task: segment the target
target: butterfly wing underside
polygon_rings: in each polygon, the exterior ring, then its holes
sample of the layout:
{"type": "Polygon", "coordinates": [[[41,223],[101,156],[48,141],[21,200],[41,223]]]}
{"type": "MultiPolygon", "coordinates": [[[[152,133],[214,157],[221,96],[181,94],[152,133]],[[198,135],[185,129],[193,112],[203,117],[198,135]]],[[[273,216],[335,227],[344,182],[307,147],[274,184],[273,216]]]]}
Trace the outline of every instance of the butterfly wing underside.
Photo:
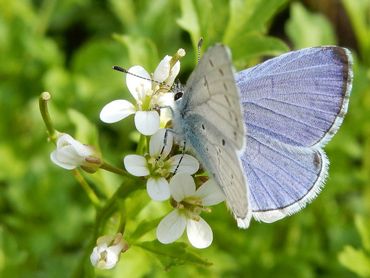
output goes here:
{"type": "Polygon", "coordinates": [[[250,199],[254,218],[266,222],[273,222],[298,211],[318,195],[323,185],[328,172],[328,166],[329,162],[322,148],[333,136],[340,126],[347,111],[352,82],[352,65],[350,52],[344,48],[336,47],[320,47],[294,51],[267,61],[255,67],[238,73],[236,80],[237,84],[240,89],[245,121],[247,129],[247,146],[242,157],[243,165],[248,179],[250,191],[250,199]]]}
{"type": "Polygon", "coordinates": [[[184,134],[185,140],[190,143],[205,168],[220,186],[225,194],[227,202],[237,220],[240,227],[248,227],[251,215],[251,210],[248,198],[248,188],[245,176],[243,172],[239,155],[243,151],[245,143],[245,129],[243,121],[238,90],[236,86],[228,49],[221,45],[216,45],[208,50],[202,58],[186,84],[184,95],[178,108],[180,117],[178,121],[184,134]]]}

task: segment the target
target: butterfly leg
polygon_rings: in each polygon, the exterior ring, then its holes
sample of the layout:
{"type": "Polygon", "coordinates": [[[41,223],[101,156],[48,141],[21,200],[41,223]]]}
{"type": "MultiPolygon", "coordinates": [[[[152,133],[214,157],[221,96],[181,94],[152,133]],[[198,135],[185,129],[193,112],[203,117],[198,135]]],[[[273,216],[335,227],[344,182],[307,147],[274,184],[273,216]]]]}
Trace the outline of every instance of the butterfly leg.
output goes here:
{"type": "Polygon", "coordinates": [[[174,174],[175,175],[184,157],[185,153],[186,145],[186,141],[184,140],[183,142],[182,140],[183,146],[180,145],[180,147],[182,154],[178,164],[177,165],[175,169],[174,174]]]}
{"type": "Polygon", "coordinates": [[[171,130],[170,129],[166,129],[165,132],[163,140],[162,148],[157,158],[156,157],[156,162],[160,159],[162,155],[167,144],[168,138],[168,134],[171,130]]]}

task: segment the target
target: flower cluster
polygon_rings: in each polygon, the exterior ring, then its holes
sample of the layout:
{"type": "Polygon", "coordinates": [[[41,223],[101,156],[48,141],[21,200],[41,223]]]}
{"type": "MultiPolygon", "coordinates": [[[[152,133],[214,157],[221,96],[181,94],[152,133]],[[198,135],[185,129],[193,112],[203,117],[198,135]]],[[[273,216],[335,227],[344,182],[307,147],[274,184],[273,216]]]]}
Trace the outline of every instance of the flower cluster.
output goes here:
{"type": "Polygon", "coordinates": [[[126,83],[129,91],[135,100],[135,104],[123,99],[115,100],[107,104],[102,110],[100,114],[100,118],[103,122],[112,123],[122,120],[130,115],[135,114],[134,119],[135,125],[138,131],[144,135],[152,135],[157,132],[160,126],[160,117],[157,111],[158,108],[170,106],[173,102],[173,96],[167,93],[170,89],[180,69],[180,63],[178,59],[185,55],[184,49],[180,49],[177,53],[176,57],[166,56],[157,67],[153,74],[152,78],[146,70],[140,66],[134,66],[129,69],[126,78],[126,83]]]}
{"type": "Polygon", "coordinates": [[[124,164],[127,171],[134,176],[146,177],[147,181],[147,191],[149,196],[156,201],[163,201],[171,198],[170,202],[174,210],[161,221],[157,229],[157,237],[159,241],[165,244],[171,243],[178,239],[183,233],[186,228],[189,241],[195,248],[206,248],[211,244],[213,237],[212,231],[209,225],[199,216],[202,211],[209,212],[208,206],[212,206],[224,201],[225,197],[220,188],[213,180],[209,180],[196,189],[196,185],[192,175],[198,171],[199,167],[199,163],[195,158],[190,155],[182,153],[171,156],[170,155],[173,144],[173,136],[171,132],[165,129],[161,129],[151,137],[149,145],[149,154],[145,155],[127,155],[124,159],[124,164]]]}
{"type": "MultiPolygon", "coordinates": [[[[157,67],[152,77],[140,66],[135,66],[129,69],[126,78],[127,87],[136,101],[136,105],[124,100],[116,100],[106,105],[102,110],[100,116],[101,120],[108,123],[113,123],[134,114],[135,126],[142,135],[151,135],[147,153],[128,155],[124,157],[124,165],[127,171],[134,176],[145,177],[147,192],[151,199],[155,201],[164,201],[169,199],[174,211],[167,215],[160,223],[157,229],[157,237],[160,242],[167,244],[175,241],[182,235],[186,228],[188,239],[195,248],[206,248],[211,244],[213,237],[211,228],[199,214],[204,211],[209,211],[208,206],[214,205],[224,201],[224,196],[220,188],[213,181],[209,180],[197,188],[192,176],[199,171],[199,162],[191,155],[173,150],[174,138],[172,131],[167,129],[160,129],[160,115],[157,108],[171,106],[173,101],[173,95],[168,93],[180,69],[180,62],[167,55],[157,67]]],[[[183,56],[181,49],[177,55],[183,56]]]]}
{"type": "Polygon", "coordinates": [[[178,173],[187,173],[191,175],[196,173],[199,168],[199,163],[195,158],[187,154],[179,154],[169,157],[173,143],[173,136],[171,132],[165,129],[161,129],[151,137],[149,147],[149,154],[144,156],[138,155],[127,155],[124,159],[124,164],[127,171],[134,176],[142,176],[147,178],[147,192],[152,199],[156,201],[163,201],[169,199],[170,195],[170,189],[167,179],[171,174],[178,173]]]}
{"type": "MultiPolygon", "coordinates": [[[[161,61],[152,75],[140,66],[134,66],[129,69],[126,78],[127,87],[134,99],[134,104],[124,99],[115,100],[105,105],[100,114],[101,121],[108,123],[114,123],[134,114],[134,120],[137,131],[141,134],[142,148],[138,148],[140,153],[127,155],[123,158],[123,163],[126,170],[116,168],[113,172],[145,178],[147,192],[150,198],[155,201],[169,201],[174,210],[160,221],[156,231],[157,239],[164,244],[172,243],[181,237],[185,230],[189,241],[195,248],[206,248],[212,243],[213,235],[211,228],[200,215],[203,212],[210,212],[209,206],[215,205],[225,200],[225,196],[219,186],[212,180],[207,180],[201,175],[197,176],[200,166],[196,158],[188,154],[177,145],[176,146],[173,130],[161,128],[161,120],[165,119],[164,114],[173,104],[173,94],[171,90],[175,79],[180,69],[179,59],[186,54],[180,49],[174,57],[167,56],[161,61]]],[[[50,157],[53,163],[63,168],[70,170],[80,167],[91,174],[100,168],[111,170],[115,168],[102,161],[101,156],[90,146],[81,143],[67,134],[56,132],[56,150],[51,153],[50,157]]],[[[121,253],[128,249],[128,244],[124,241],[121,232],[113,236],[103,236],[99,238],[90,258],[92,265],[98,268],[109,269],[115,266],[119,259],[121,253]]]]}
{"type": "Polygon", "coordinates": [[[213,235],[211,228],[204,219],[199,216],[202,211],[209,211],[208,205],[209,206],[215,205],[225,200],[225,196],[218,185],[213,180],[209,180],[203,184],[197,189],[193,178],[188,174],[177,174],[170,180],[170,190],[173,198],[172,203],[174,210],[165,217],[160,223],[157,229],[157,237],[159,241],[165,244],[171,243],[178,239],[183,233],[186,228],[188,238],[191,244],[197,248],[206,248],[212,243],[213,235]]]}

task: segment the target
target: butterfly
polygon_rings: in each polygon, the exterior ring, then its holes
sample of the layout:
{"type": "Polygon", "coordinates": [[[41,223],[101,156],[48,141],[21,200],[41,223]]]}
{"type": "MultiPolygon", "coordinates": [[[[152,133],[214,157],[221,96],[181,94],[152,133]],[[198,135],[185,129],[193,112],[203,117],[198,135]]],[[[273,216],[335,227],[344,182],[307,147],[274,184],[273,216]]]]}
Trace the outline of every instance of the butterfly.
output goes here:
{"type": "Polygon", "coordinates": [[[183,90],[179,91],[175,94],[174,131],[189,145],[211,177],[218,183],[226,197],[227,204],[237,221],[238,227],[245,228],[249,226],[251,218],[268,223],[276,221],[297,212],[317,196],[323,186],[328,173],[329,162],[323,148],[338,130],[347,111],[353,76],[352,69],[352,60],[350,51],[344,48],[333,46],[308,48],[287,53],[235,74],[233,68],[229,49],[225,45],[217,44],[207,50],[190,76],[183,90]]]}

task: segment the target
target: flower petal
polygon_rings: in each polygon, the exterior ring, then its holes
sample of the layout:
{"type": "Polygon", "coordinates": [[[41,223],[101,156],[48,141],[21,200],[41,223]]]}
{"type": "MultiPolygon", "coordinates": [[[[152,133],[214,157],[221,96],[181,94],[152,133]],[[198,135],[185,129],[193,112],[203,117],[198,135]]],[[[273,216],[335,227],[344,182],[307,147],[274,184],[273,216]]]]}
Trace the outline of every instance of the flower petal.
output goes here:
{"type": "Polygon", "coordinates": [[[169,199],[170,195],[170,192],[169,185],[166,179],[162,177],[160,178],[152,178],[152,177],[148,179],[147,184],[147,191],[152,200],[157,201],[163,201],[169,199]]]}
{"type": "Polygon", "coordinates": [[[162,219],[157,228],[156,232],[157,238],[160,242],[164,244],[168,244],[173,242],[180,238],[184,231],[187,223],[186,218],[184,215],[180,214],[178,210],[175,210],[170,213],[164,218],[162,219]]]}
{"type": "Polygon", "coordinates": [[[117,263],[119,259],[119,254],[116,253],[114,249],[115,249],[114,247],[110,247],[106,250],[107,252],[106,258],[105,262],[104,267],[100,267],[103,269],[110,269],[114,267],[117,263]]]}
{"type": "MultiPolygon", "coordinates": [[[[161,93],[158,97],[157,95],[156,103],[159,107],[172,107],[173,109],[175,101],[174,100],[174,94],[170,92],[165,92],[167,93],[161,93]]],[[[167,108],[165,109],[171,111],[167,108]]],[[[171,115],[172,117],[172,114],[171,115]]]]}
{"type": "Polygon", "coordinates": [[[166,128],[169,121],[171,121],[173,117],[172,116],[171,110],[170,110],[166,108],[162,108],[160,112],[160,127],[162,128],[166,128]]]}
{"type": "Polygon", "coordinates": [[[72,138],[72,140],[69,140],[70,145],[74,150],[75,153],[82,158],[84,158],[81,160],[83,160],[87,157],[94,154],[94,152],[92,148],[87,145],[83,144],[80,142],[72,138]]]}
{"type": "Polygon", "coordinates": [[[148,90],[151,90],[151,82],[150,80],[151,78],[149,74],[143,67],[139,66],[134,66],[127,70],[133,74],[127,74],[126,77],[126,84],[129,90],[132,95],[137,101],[142,99],[145,95],[148,90]]]}
{"type": "Polygon", "coordinates": [[[75,149],[70,145],[66,145],[68,146],[64,146],[56,150],[56,159],[62,162],[73,165],[78,165],[82,162],[84,161],[84,157],[79,156],[75,149]]]}
{"type": "Polygon", "coordinates": [[[170,170],[173,174],[176,170],[176,173],[187,173],[191,175],[197,172],[199,168],[199,163],[197,159],[190,155],[186,154],[179,154],[170,158],[169,160],[171,164],[171,168],[170,170]]]}
{"type": "Polygon", "coordinates": [[[187,220],[187,234],[189,241],[194,247],[199,248],[204,248],[209,247],[213,240],[213,235],[212,230],[208,223],[201,218],[198,221],[190,219],[187,220]]]}
{"type": "Polygon", "coordinates": [[[172,68],[169,74],[169,76],[166,83],[170,86],[172,86],[172,85],[180,70],[180,63],[178,60],[175,65],[172,68]]]}
{"type": "Polygon", "coordinates": [[[95,246],[90,256],[90,260],[93,266],[96,267],[97,267],[101,258],[101,252],[104,252],[106,250],[107,246],[101,247],[103,246],[95,246]]]}
{"type": "Polygon", "coordinates": [[[130,115],[135,113],[135,109],[134,105],[126,100],[114,100],[103,107],[100,114],[100,118],[103,122],[108,123],[113,123],[121,120],[125,118],[130,115]]]}
{"type": "Polygon", "coordinates": [[[71,170],[77,168],[78,166],[77,164],[73,164],[61,161],[58,158],[58,150],[54,151],[50,154],[50,158],[52,162],[58,166],[68,170],[71,170]]]}
{"type": "Polygon", "coordinates": [[[221,202],[225,201],[225,196],[220,187],[213,179],[211,179],[201,185],[196,192],[195,195],[196,196],[200,197],[202,200],[202,205],[205,206],[210,206],[215,205],[221,202]]]}
{"type": "Polygon", "coordinates": [[[71,144],[71,142],[75,141],[75,139],[71,136],[68,134],[64,133],[59,136],[58,135],[57,142],[57,147],[58,149],[71,144]]]}
{"type": "Polygon", "coordinates": [[[158,157],[160,154],[162,158],[163,158],[167,157],[170,152],[172,148],[173,142],[173,135],[169,130],[163,129],[159,129],[150,139],[149,149],[149,153],[151,157],[158,157]]]}
{"type": "Polygon", "coordinates": [[[147,161],[143,156],[137,155],[128,155],[124,157],[124,165],[127,171],[131,174],[135,176],[146,176],[150,174],[147,163],[147,161]]]}
{"type": "Polygon", "coordinates": [[[155,71],[154,70],[153,78],[155,81],[162,82],[166,80],[169,76],[170,70],[170,64],[171,56],[167,55],[161,60],[161,61],[158,65],[155,71]]]}
{"type": "Polygon", "coordinates": [[[189,196],[193,196],[195,193],[196,188],[194,180],[189,174],[183,173],[178,173],[171,178],[170,183],[170,191],[172,196],[177,202],[181,202],[183,199],[189,196]]]}
{"type": "Polygon", "coordinates": [[[160,119],[159,114],[155,111],[137,111],[135,115],[135,125],[138,131],[142,134],[147,136],[152,135],[158,131],[160,123],[160,119]]]}
{"type": "Polygon", "coordinates": [[[114,267],[117,263],[119,258],[120,252],[121,251],[115,250],[118,248],[113,247],[109,247],[108,248],[106,244],[102,246],[98,246],[94,247],[92,254],[90,256],[90,260],[93,266],[102,269],[110,269],[114,267]]]}

